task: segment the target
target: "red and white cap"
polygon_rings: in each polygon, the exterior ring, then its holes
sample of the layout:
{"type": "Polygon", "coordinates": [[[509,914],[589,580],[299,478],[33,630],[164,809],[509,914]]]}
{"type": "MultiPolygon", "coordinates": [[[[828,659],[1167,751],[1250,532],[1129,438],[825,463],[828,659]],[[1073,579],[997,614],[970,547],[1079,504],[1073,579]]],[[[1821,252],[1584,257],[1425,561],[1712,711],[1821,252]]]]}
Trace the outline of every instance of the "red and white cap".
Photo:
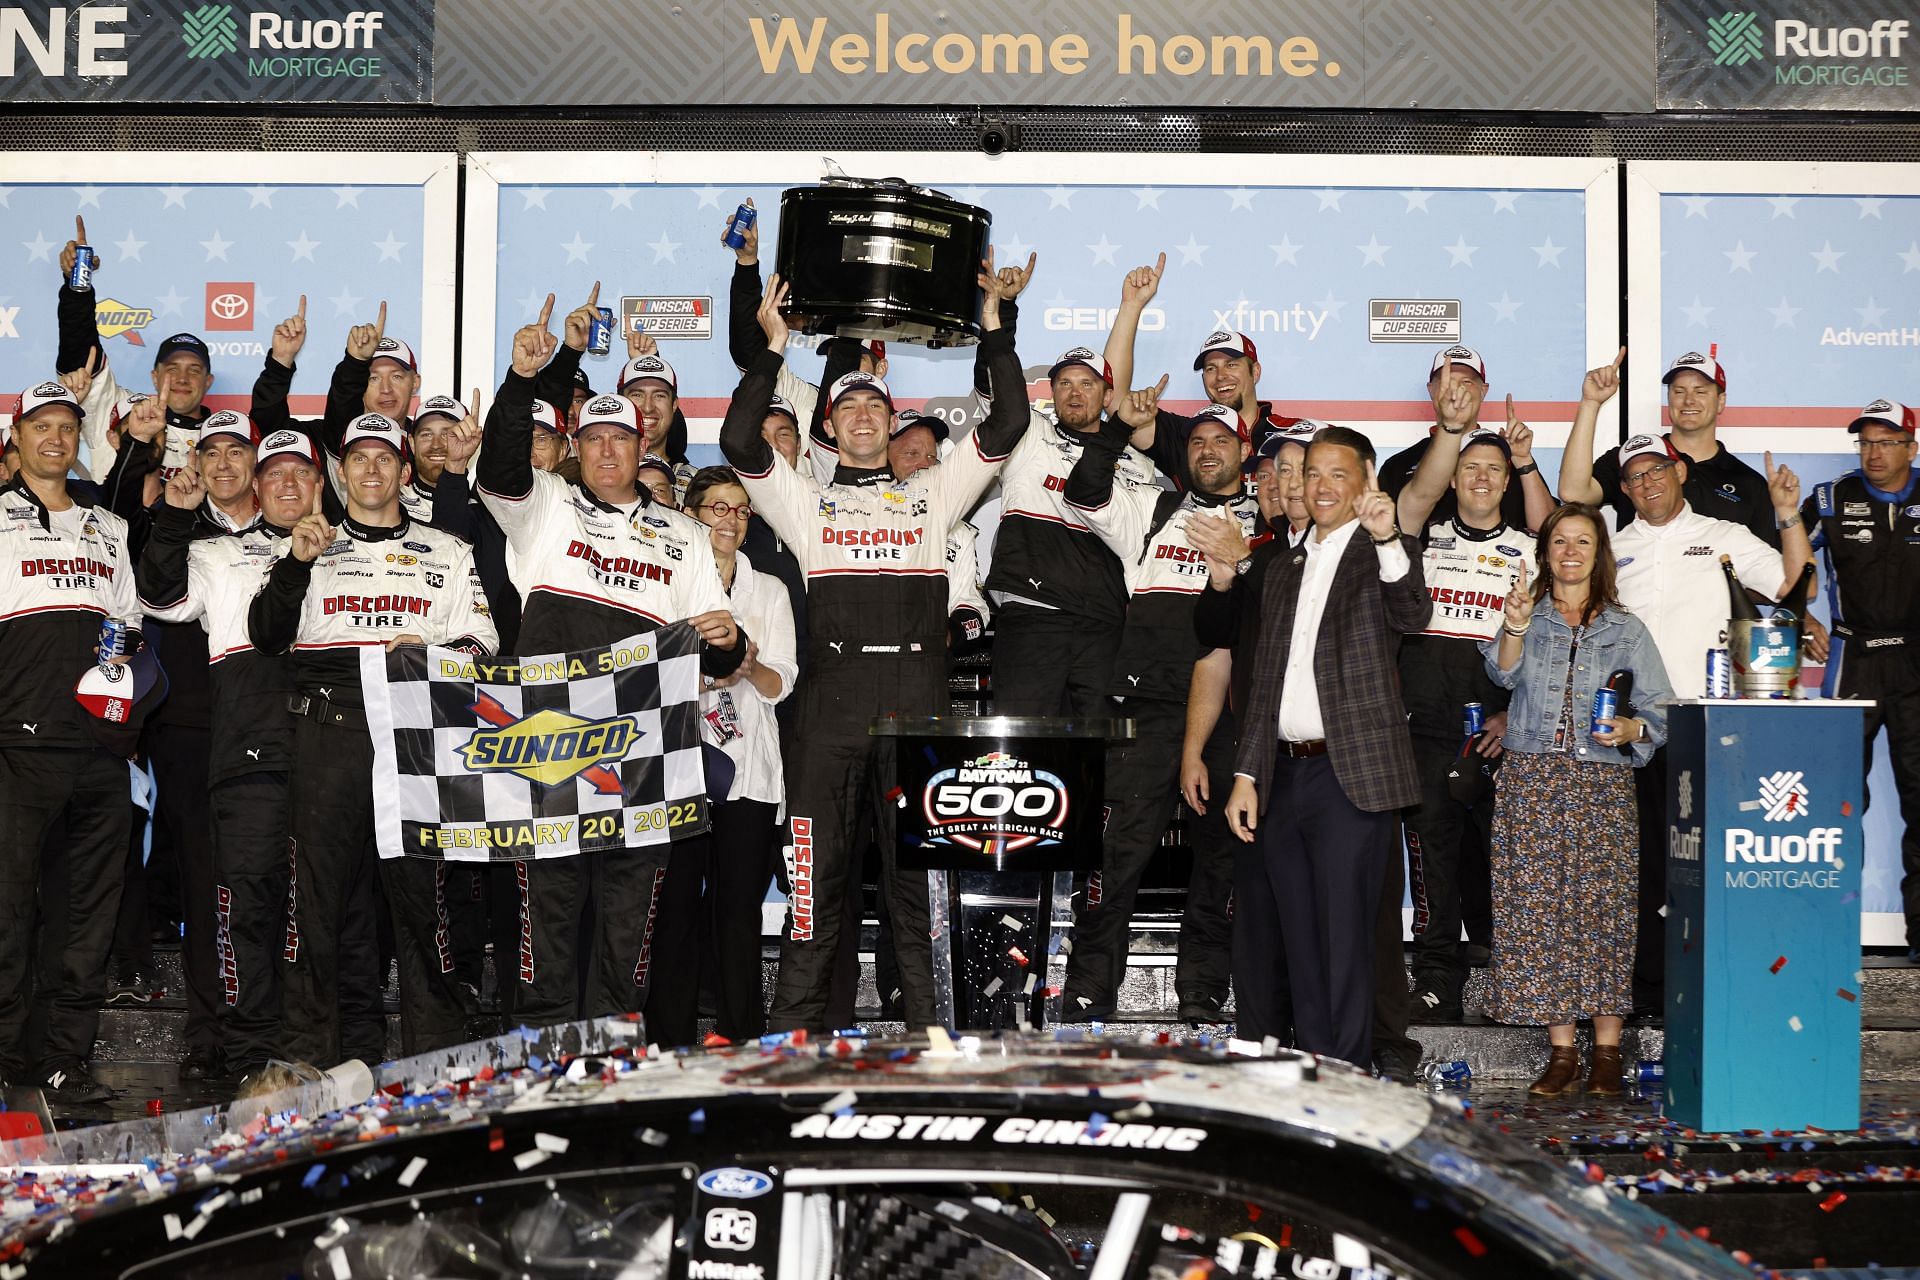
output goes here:
{"type": "Polygon", "coordinates": [[[1244,357],[1250,362],[1258,362],[1257,349],[1253,341],[1238,331],[1220,329],[1208,334],[1193,362],[1193,370],[1201,370],[1208,355],[1215,352],[1221,352],[1234,357],[1244,357]]]}
{"type": "Polygon", "coordinates": [[[798,426],[799,420],[799,414],[793,405],[785,397],[775,394],[770,399],[764,414],[772,414],[777,413],[786,415],[798,426]]]}
{"type": "Polygon", "coordinates": [[[829,409],[846,396],[861,391],[869,392],[878,396],[888,405],[889,410],[893,410],[894,402],[886,382],[872,374],[855,370],[844,375],[833,383],[828,395],[829,409]]]}
{"type": "Polygon", "coordinates": [[[46,381],[31,387],[22,393],[20,406],[15,415],[15,423],[22,421],[36,411],[54,405],[64,405],[73,411],[77,417],[84,418],[85,410],[71,392],[59,381],[46,381]]]}
{"type": "Polygon", "coordinates": [[[1879,423],[1913,436],[1920,425],[1920,413],[1914,408],[1883,398],[1874,401],[1863,408],[1860,413],[1848,426],[1848,432],[1857,433],[1868,423],[1879,423]]]}
{"type": "Polygon", "coordinates": [[[1194,416],[1193,424],[1197,426],[1202,421],[1216,421],[1224,428],[1235,435],[1244,443],[1250,443],[1250,436],[1244,420],[1238,410],[1226,405],[1216,404],[1209,404],[1194,416]]]}
{"type": "Polygon", "coordinates": [[[1670,384],[1680,372],[1692,371],[1710,379],[1720,390],[1726,391],[1727,380],[1724,368],[1713,355],[1690,351],[1674,359],[1662,378],[1662,384],[1670,384]]]}
{"type": "Polygon", "coordinates": [[[1635,457],[1650,455],[1669,460],[1678,460],[1678,456],[1665,436],[1641,434],[1629,438],[1619,449],[1617,453],[1620,472],[1623,476],[1627,467],[1635,457]]]}
{"type": "Polygon", "coordinates": [[[1327,425],[1315,420],[1300,418],[1265,434],[1248,460],[1249,470],[1261,460],[1277,458],[1280,448],[1287,443],[1296,443],[1304,448],[1310,444],[1314,435],[1327,425]]]}
{"type": "Polygon", "coordinates": [[[260,433],[247,415],[233,410],[221,410],[212,414],[202,422],[197,435],[196,447],[203,448],[214,438],[224,436],[236,439],[248,445],[257,447],[260,442],[260,433]]]}
{"type": "Polygon", "coordinates": [[[386,445],[404,460],[408,457],[405,435],[399,425],[392,419],[378,413],[367,413],[353,420],[346,429],[340,448],[340,455],[343,459],[356,445],[364,441],[373,441],[386,445]]]}
{"type": "Polygon", "coordinates": [[[1079,346],[1070,349],[1063,353],[1049,369],[1048,381],[1055,379],[1063,369],[1073,365],[1080,365],[1088,368],[1101,378],[1110,388],[1113,384],[1112,370],[1104,358],[1087,347],[1079,346]]]}
{"type": "Polygon", "coordinates": [[[455,422],[464,421],[469,408],[455,397],[442,394],[429,397],[422,401],[419,410],[413,418],[413,425],[416,429],[424,420],[434,417],[443,417],[455,422]]]}
{"type": "Polygon", "coordinates": [[[535,399],[532,406],[532,420],[536,429],[542,429],[558,434],[566,434],[565,424],[557,408],[547,401],[535,399]]]}
{"type": "Polygon", "coordinates": [[[1430,365],[1430,379],[1448,365],[1457,365],[1468,369],[1483,381],[1487,381],[1486,365],[1484,359],[1476,349],[1463,345],[1455,344],[1436,353],[1430,365]]]}
{"type": "Polygon", "coordinates": [[[640,415],[634,403],[624,395],[611,394],[592,397],[580,409],[577,434],[582,434],[591,427],[598,425],[612,425],[632,432],[637,435],[641,433],[640,415]]]}
{"type": "Polygon", "coordinates": [[[677,393],[677,375],[672,366],[656,355],[642,355],[628,361],[623,367],[617,385],[623,393],[628,386],[638,381],[650,379],[663,382],[677,393]]]}
{"type": "Polygon", "coordinates": [[[295,457],[319,469],[321,465],[318,449],[313,439],[304,432],[292,430],[279,430],[268,435],[259,443],[256,461],[256,472],[264,468],[272,460],[283,457],[295,457]]]}
{"type": "Polygon", "coordinates": [[[369,361],[369,365],[383,359],[391,360],[414,373],[418,372],[417,360],[413,349],[404,341],[391,337],[382,337],[369,361]]]}

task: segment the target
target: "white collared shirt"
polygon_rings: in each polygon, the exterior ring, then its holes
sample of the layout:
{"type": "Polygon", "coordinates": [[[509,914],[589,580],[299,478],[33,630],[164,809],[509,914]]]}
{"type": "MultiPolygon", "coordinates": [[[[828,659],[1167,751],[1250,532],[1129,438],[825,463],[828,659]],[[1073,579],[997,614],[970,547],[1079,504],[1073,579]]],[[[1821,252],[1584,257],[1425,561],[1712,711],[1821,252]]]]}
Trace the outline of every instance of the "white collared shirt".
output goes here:
{"type": "Polygon", "coordinates": [[[1637,518],[1614,536],[1612,545],[1616,558],[1616,588],[1622,606],[1641,620],[1651,633],[1677,698],[1698,698],[1705,695],[1705,656],[1708,649],[1719,645],[1729,622],[1730,602],[1718,556],[1728,554],[1742,585],[1776,598],[1786,584],[1783,557],[1744,526],[1708,517],[1685,505],[1670,522],[1657,527],[1637,518]]]}
{"type": "MultiPolygon", "coordinates": [[[[1309,532],[1300,544],[1307,557],[1302,577],[1277,719],[1278,737],[1284,741],[1312,741],[1326,738],[1320,698],[1314,675],[1314,661],[1321,622],[1341,560],[1361,524],[1356,516],[1330,533],[1309,532]]],[[[1403,545],[1397,537],[1391,544],[1377,547],[1381,582],[1398,582],[1411,568],[1403,545]]]]}

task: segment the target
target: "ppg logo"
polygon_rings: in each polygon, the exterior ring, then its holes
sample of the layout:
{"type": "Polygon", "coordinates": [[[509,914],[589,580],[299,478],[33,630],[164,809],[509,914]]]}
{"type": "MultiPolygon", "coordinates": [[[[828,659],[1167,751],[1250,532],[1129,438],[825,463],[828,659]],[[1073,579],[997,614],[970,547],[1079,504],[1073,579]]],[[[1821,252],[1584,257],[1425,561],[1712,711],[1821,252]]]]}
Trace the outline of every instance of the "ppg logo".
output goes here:
{"type": "Polygon", "coordinates": [[[733,1199],[752,1199],[766,1194],[773,1189],[774,1183],[770,1176],[758,1171],[735,1167],[726,1167],[707,1171],[697,1179],[697,1186],[708,1195],[733,1199]]]}
{"type": "Polygon", "coordinates": [[[752,1250],[757,1240],[757,1219],[754,1213],[729,1207],[720,1207],[709,1210],[704,1221],[704,1239],[707,1247],[740,1251],[752,1250]]]}

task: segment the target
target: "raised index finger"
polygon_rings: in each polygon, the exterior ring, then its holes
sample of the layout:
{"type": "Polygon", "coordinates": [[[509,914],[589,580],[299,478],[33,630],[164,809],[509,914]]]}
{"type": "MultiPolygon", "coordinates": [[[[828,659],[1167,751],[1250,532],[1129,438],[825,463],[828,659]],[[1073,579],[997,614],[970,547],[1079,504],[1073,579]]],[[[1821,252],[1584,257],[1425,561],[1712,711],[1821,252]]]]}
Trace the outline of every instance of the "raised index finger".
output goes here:
{"type": "Polygon", "coordinates": [[[80,215],[76,214],[76,241],[80,244],[88,244],[86,229],[84,223],[84,218],[80,215]]]}
{"type": "Polygon", "coordinates": [[[304,293],[299,296],[299,303],[297,313],[297,317],[303,321],[306,317],[307,297],[304,293]]]}
{"type": "Polygon", "coordinates": [[[323,516],[323,489],[327,482],[324,473],[315,487],[311,510],[312,515],[318,517],[323,516]]]}
{"type": "Polygon", "coordinates": [[[1518,424],[1518,419],[1515,409],[1513,395],[1509,392],[1505,398],[1505,407],[1508,424],[1510,428],[1518,424]]]}
{"type": "Polygon", "coordinates": [[[376,345],[384,336],[384,332],[387,316],[387,302],[383,299],[380,304],[375,325],[375,337],[376,345]]]}
{"type": "Polygon", "coordinates": [[[1166,264],[1166,253],[1163,251],[1158,254],[1156,263],[1153,269],[1153,274],[1156,279],[1160,278],[1164,272],[1166,264]]]}
{"type": "Polygon", "coordinates": [[[597,306],[597,302],[600,289],[600,283],[597,279],[593,285],[586,303],[587,306],[597,306]]]}
{"type": "Polygon", "coordinates": [[[1610,367],[1617,372],[1627,356],[1627,347],[1623,344],[1619,349],[1618,353],[1610,367]]]}
{"type": "Polygon", "coordinates": [[[548,327],[556,296],[549,292],[538,318],[538,325],[543,329],[548,327]]]}

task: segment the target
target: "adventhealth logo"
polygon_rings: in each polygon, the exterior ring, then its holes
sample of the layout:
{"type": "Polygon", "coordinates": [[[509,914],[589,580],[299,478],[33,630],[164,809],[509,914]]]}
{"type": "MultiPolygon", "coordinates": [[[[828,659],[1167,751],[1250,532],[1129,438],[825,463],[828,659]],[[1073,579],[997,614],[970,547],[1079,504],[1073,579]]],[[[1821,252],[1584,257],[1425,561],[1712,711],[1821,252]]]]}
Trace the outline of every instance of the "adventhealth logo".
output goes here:
{"type": "Polygon", "coordinates": [[[235,52],[239,46],[239,26],[233,16],[231,5],[209,4],[188,12],[183,16],[182,35],[189,59],[204,59],[222,56],[235,52]]]}
{"type": "Polygon", "coordinates": [[[1763,56],[1764,40],[1759,14],[1752,12],[1730,11],[1709,21],[1707,35],[1709,49],[1717,66],[1742,66],[1763,56]]]}

